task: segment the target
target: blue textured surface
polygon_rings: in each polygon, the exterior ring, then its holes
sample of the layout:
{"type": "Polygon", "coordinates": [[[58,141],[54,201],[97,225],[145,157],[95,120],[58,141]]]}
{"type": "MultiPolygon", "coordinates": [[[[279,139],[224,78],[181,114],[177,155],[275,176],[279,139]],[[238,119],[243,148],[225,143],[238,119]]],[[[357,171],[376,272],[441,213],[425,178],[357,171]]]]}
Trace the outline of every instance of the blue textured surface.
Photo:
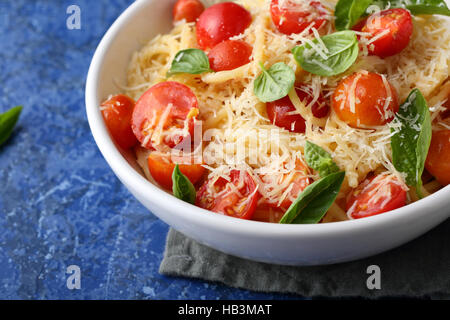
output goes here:
{"type": "Polygon", "coordinates": [[[85,79],[92,55],[103,34],[116,18],[132,1],[128,0],[69,1],[51,0],[22,0],[10,1],[0,0],[0,112],[22,103],[25,109],[13,137],[0,151],[0,299],[253,299],[293,298],[289,296],[252,293],[197,281],[164,277],[158,274],[168,227],[139,204],[115,177],[99,152],[90,133],[85,113],[84,94],[85,79]],[[82,290],[67,290],[65,269],[71,264],[80,265],[82,273],[82,290]],[[68,30],[66,26],[66,8],[71,4],[80,5],[82,15],[82,30],[68,30]]]}

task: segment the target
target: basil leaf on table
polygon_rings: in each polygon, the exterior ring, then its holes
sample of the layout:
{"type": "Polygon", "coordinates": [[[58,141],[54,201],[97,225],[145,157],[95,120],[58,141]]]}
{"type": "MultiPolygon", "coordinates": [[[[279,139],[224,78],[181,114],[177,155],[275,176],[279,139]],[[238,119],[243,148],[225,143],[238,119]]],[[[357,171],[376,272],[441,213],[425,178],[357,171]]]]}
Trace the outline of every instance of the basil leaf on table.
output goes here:
{"type": "Polygon", "coordinates": [[[178,165],[176,165],[172,175],[173,187],[173,192],[174,196],[181,200],[189,203],[194,204],[196,199],[196,192],[195,188],[189,179],[184,175],[181,172],[178,165]]]}
{"type": "Polygon", "coordinates": [[[315,182],[307,187],[299,196],[287,211],[280,221],[281,224],[315,224],[319,223],[335,201],[345,177],[345,172],[338,172],[327,176],[315,182]]]}
{"type": "Polygon", "coordinates": [[[393,163],[396,169],[406,175],[406,183],[416,188],[419,197],[422,197],[421,191],[422,183],[421,177],[424,170],[425,163],[431,142],[432,134],[432,126],[431,119],[427,103],[420,90],[414,89],[410,94],[405,103],[401,105],[399,111],[396,116],[395,120],[402,125],[399,131],[392,129],[393,134],[391,141],[393,163]]]}
{"type": "Polygon", "coordinates": [[[329,153],[319,146],[311,142],[307,141],[305,147],[305,159],[309,167],[317,171],[322,178],[334,173],[339,172],[339,168],[333,160],[329,153]]]}
{"type": "Polygon", "coordinates": [[[373,3],[376,5],[382,10],[389,8],[405,8],[411,11],[411,13],[415,15],[424,14],[436,14],[450,16],[450,10],[446,4],[445,0],[377,0],[373,3]]]}
{"type": "Polygon", "coordinates": [[[339,0],[336,6],[335,11],[335,25],[337,30],[342,30],[351,29],[362,16],[365,15],[366,10],[373,2],[373,0],[339,0]]]}
{"type": "Polygon", "coordinates": [[[261,75],[256,78],[254,82],[254,94],[258,97],[260,101],[267,103],[268,102],[272,102],[278,100],[287,96],[289,92],[293,87],[295,82],[295,74],[294,70],[282,62],[274,64],[269,70],[265,69],[262,63],[260,65],[263,71],[261,75]]]}
{"type": "Polygon", "coordinates": [[[17,122],[20,116],[22,110],[22,106],[17,106],[0,115],[0,145],[4,144],[10,137],[17,122]]]}
{"type": "MultiPolygon", "coordinates": [[[[357,36],[354,31],[342,31],[321,37],[321,39],[325,46],[328,52],[324,52],[326,58],[319,54],[316,50],[312,48],[310,44],[305,44],[294,48],[293,53],[296,60],[303,69],[313,74],[324,76],[334,76],[343,73],[353,65],[357,58],[359,53],[359,49],[357,36]]],[[[319,42],[317,38],[312,42],[318,46],[323,47],[319,42]]]]}
{"type": "Polygon", "coordinates": [[[196,74],[200,74],[212,71],[210,67],[209,59],[205,52],[201,50],[197,49],[187,49],[178,52],[172,62],[171,68],[168,73],[169,77],[171,75],[183,73],[196,74]]]}

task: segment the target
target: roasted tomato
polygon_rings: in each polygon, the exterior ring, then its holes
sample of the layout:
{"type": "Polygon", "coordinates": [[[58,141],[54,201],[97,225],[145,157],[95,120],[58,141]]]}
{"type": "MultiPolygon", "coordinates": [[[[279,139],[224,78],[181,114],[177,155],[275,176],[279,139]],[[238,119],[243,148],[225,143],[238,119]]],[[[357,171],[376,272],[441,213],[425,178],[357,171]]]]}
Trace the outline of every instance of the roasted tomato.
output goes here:
{"type": "Polygon", "coordinates": [[[435,177],[438,181],[440,183],[445,186],[450,184],[450,130],[434,131],[433,134],[431,144],[426,162],[426,167],[427,171],[435,177]]]}
{"type": "Polygon", "coordinates": [[[135,104],[134,100],[125,95],[117,95],[102,103],[101,110],[107,127],[114,140],[122,149],[129,149],[137,144],[137,140],[133,133],[131,126],[131,119],[135,104]]]}
{"type": "Polygon", "coordinates": [[[205,209],[218,213],[238,218],[247,220],[251,219],[255,211],[259,197],[259,193],[257,191],[257,186],[254,180],[247,172],[243,171],[233,170],[230,174],[230,182],[223,178],[219,178],[216,182],[209,180],[198,191],[197,196],[196,205],[205,209]]]}
{"type": "Polygon", "coordinates": [[[347,199],[347,215],[352,219],[358,219],[376,215],[397,209],[406,205],[407,195],[406,186],[393,175],[376,175],[368,178],[349,195],[347,199]]]}
{"type": "Polygon", "coordinates": [[[282,33],[288,35],[300,33],[310,26],[318,29],[325,25],[327,21],[325,18],[328,14],[324,7],[323,7],[319,1],[304,1],[300,3],[290,0],[284,1],[272,0],[271,5],[271,13],[272,19],[277,29],[282,33]]]}
{"type": "MultiPolygon", "coordinates": [[[[306,128],[305,121],[301,115],[297,114],[293,114],[297,110],[288,96],[279,100],[272,102],[266,104],[268,117],[272,124],[285,129],[291,132],[300,133],[304,133],[306,128]]],[[[317,101],[311,106],[313,115],[318,118],[325,118],[329,113],[329,107],[326,103],[322,95],[320,95],[317,101]]],[[[296,92],[300,100],[307,106],[312,102],[314,98],[306,89],[296,88],[296,92]]]]}
{"type": "Polygon", "coordinates": [[[384,58],[397,54],[404,50],[409,44],[413,31],[412,17],[409,11],[401,8],[396,8],[382,11],[374,14],[356,25],[353,29],[359,31],[370,34],[370,39],[375,39],[375,37],[380,37],[369,44],[369,54],[378,56],[384,58]]]}
{"type": "Polygon", "coordinates": [[[205,9],[203,4],[198,0],[178,0],[173,9],[173,18],[174,22],[180,21],[184,19],[187,22],[195,22],[199,17],[205,9]]]}
{"type": "Polygon", "coordinates": [[[237,68],[249,63],[252,53],[253,49],[250,45],[243,41],[237,40],[227,40],[220,43],[213,48],[208,54],[211,68],[213,70],[216,72],[236,69],[237,68]]]}
{"type": "MultiPolygon", "coordinates": [[[[155,153],[151,153],[147,159],[149,171],[156,182],[166,189],[171,190],[173,185],[172,180],[172,175],[176,165],[169,156],[163,156],[155,153]]],[[[185,160],[180,158],[179,161],[175,161],[179,164],[180,171],[194,184],[198,182],[203,176],[206,170],[199,164],[183,164],[185,160]]]]}
{"type": "Polygon", "coordinates": [[[222,2],[214,5],[208,8],[202,13],[197,22],[197,40],[200,48],[204,50],[212,48],[218,44],[235,36],[239,35],[245,31],[251,23],[252,19],[251,15],[244,7],[232,2],[222,2]]]}
{"type": "Polygon", "coordinates": [[[195,117],[199,114],[197,98],[188,86],[176,82],[164,82],[154,86],[142,95],[136,104],[132,118],[132,128],[135,135],[144,148],[150,149],[165,146],[172,148],[180,143],[185,139],[193,136],[195,117]]]}
{"type": "Polygon", "coordinates": [[[265,185],[270,186],[265,190],[267,194],[273,195],[273,198],[262,202],[269,207],[287,210],[303,191],[311,182],[311,178],[310,180],[307,166],[299,160],[297,160],[295,170],[288,174],[280,174],[270,175],[270,174],[262,176],[261,179],[265,185]],[[284,186],[284,190],[278,191],[274,190],[273,185],[280,186],[284,186]],[[284,199],[281,198],[283,195],[284,199]]]}
{"type": "Polygon", "coordinates": [[[393,120],[395,115],[399,109],[397,94],[395,88],[387,82],[387,80],[380,75],[375,73],[365,72],[359,72],[343,79],[339,84],[332,97],[332,107],[340,119],[355,128],[368,128],[383,125],[393,120]]]}

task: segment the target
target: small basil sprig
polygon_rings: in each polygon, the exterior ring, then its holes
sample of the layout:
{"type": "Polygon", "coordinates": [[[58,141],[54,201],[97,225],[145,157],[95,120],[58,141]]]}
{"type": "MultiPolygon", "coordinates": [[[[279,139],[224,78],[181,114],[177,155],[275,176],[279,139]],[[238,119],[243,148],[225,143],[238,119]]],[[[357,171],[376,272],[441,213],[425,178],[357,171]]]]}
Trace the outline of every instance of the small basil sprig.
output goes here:
{"type": "Polygon", "coordinates": [[[415,187],[419,197],[422,197],[421,191],[422,183],[421,177],[424,170],[425,163],[431,142],[432,134],[432,126],[431,119],[427,103],[420,90],[414,89],[410,94],[405,103],[401,105],[395,119],[401,126],[399,130],[392,129],[393,134],[391,141],[393,163],[396,169],[406,175],[406,183],[410,186],[415,187]]]}
{"type": "Polygon", "coordinates": [[[0,115],[0,145],[4,144],[10,137],[17,122],[20,116],[22,110],[22,106],[17,106],[0,115]]]}
{"type": "MultiPolygon", "coordinates": [[[[293,53],[296,60],[304,70],[317,75],[324,76],[332,76],[340,74],[344,72],[352,66],[357,59],[359,51],[358,40],[355,32],[351,31],[342,31],[321,37],[321,39],[328,52],[324,52],[326,58],[319,54],[316,50],[312,48],[310,44],[305,44],[294,48],[293,53]]],[[[322,46],[316,38],[313,43],[318,46],[322,46]]]]}
{"type": "Polygon", "coordinates": [[[311,142],[307,141],[305,147],[305,159],[308,166],[317,171],[322,178],[334,173],[339,172],[339,168],[333,160],[329,153],[319,146],[311,142]]]}
{"type": "Polygon", "coordinates": [[[181,172],[178,165],[176,165],[174,170],[172,176],[173,187],[172,188],[174,196],[181,200],[189,203],[194,204],[196,199],[196,192],[195,188],[188,178],[184,175],[181,172]]]}
{"type": "Polygon", "coordinates": [[[261,75],[256,78],[254,82],[254,94],[258,97],[260,101],[265,102],[272,102],[287,96],[289,92],[293,87],[295,82],[295,72],[288,66],[284,62],[274,64],[268,71],[261,62],[260,65],[263,71],[261,75]]]}
{"type": "Polygon", "coordinates": [[[168,77],[175,74],[185,73],[194,74],[201,74],[207,72],[211,72],[210,64],[208,57],[204,51],[197,49],[187,49],[178,52],[172,62],[171,68],[168,73],[168,77]]]}
{"type": "Polygon", "coordinates": [[[426,14],[436,14],[450,16],[450,10],[446,4],[445,0],[377,0],[372,3],[377,6],[382,10],[389,8],[404,8],[409,9],[411,13],[415,15],[426,14]]]}
{"type": "Polygon", "coordinates": [[[329,175],[315,182],[307,187],[292,204],[280,221],[281,224],[314,224],[319,223],[335,201],[340,190],[345,177],[345,172],[337,172],[329,175]]]}
{"type": "Polygon", "coordinates": [[[339,0],[336,6],[335,11],[335,25],[337,30],[343,30],[350,29],[354,26],[361,16],[365,14],[366,10],[373,2],[373,0],[339,0]]]}

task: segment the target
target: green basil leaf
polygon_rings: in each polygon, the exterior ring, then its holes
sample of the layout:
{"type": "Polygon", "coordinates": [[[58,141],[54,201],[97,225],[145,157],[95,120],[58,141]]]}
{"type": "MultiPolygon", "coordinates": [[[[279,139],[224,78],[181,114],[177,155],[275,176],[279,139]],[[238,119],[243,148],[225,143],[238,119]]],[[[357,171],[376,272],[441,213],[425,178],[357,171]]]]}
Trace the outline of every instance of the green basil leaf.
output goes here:
{"type": "Polygon", "coordinates": [[[194,204],[196,199],[196,192],[195,188],[189,179],[184,175],[181,172],[178,165],[176,165],[172,175],[173,187],[173,194],[179,199],[189,203],[194,204]]]}
{"type": "Polygon", "coordinates": [[[319,223],[335,201],[340,190],[345,177],[345,172],[338,172],[327,176],[315,182],[307,187],[294,202],[282,218],[280,222],[282,224],[314,224],[319,223]]]}
{"type": "Polygon", "coordinates": [[[169,77],[171,75],[183,73],[196,74],[201,74],[207,72],[211,72],[210,65],[208,57],[204,51],[197,49],[186,49],[178,52],[172,62],[171,68],[168,73],[169,77]]]}
{"type": "Polygon", "coordinates": [[[0,114],[0,145],[4,144],[10,137],[17,122],[20,116],[22,110],[22,106],[17,106],[2,114],[0,114]]]}
{"type": "Polygon", "coordinates": [[[265,102],[272,102],[278,100],[287,96],[290,91],[293,87],[295,82],[295,72],[288,66],[285,63],[281,62],[275,64],[268,70],[265,69],[263,63],[260,64],[263,71],[261,75],[256,78],[254,82],[254,94],[258,97],[260,101],[265,102]]]}
{"type": "Polygon", "coordinates": [[[322,178],[334,173],[339,172],[339,168],[333,160],[329,153],[319,146],[311,142],[307,141],[305,147],[305,159],[309,167],[317,171],[322,178]]]}
{"type": "Polygon", "coordinates": [[[339,0],[336,6],[335,11],[335,25],[337,30],[342,30],[351,29],[356,23],[365,13],[367,8],[372,4],[374,0],[339,0]]]}
{"type": "MultiPolygon", "coordinates": [[[[356,33],[353,31],[340,31],[323,37],[321,38],[329,53],[325,53],[326,59],[322,56],[308,44],[298,46],[293,49],[293,53],[296,60],[304,70],[317,75],[324,76],[332,76],[340,74],[344,72],[352,66],[358,57],[359,49],[357,37],[356,33]]],[[[318,45],[319,41],[317,39],[313,40],[314,44],[318,45]]]]}
{"type": "Polygon", "coordinates": [[[420,198],[422,182],[421,177],[424,170],[425,161],[430,147],[432,134],[432,126],[430,114],[427,103],[420,90],[414,89],[410,94],[405,103],[401,105],[399,111],[396,116],[395,121],[401,124],[401,128],[397,130],[392,129],[393,134],[391,141],[393,163],[396,169],[406,175],[406,183],[410,186],[415,187],[420,198]]]}
{"type": "Polygon", "coordinates": [[[436,14],[450,16],[450,10],[446,4],[445,0],[387,0],[377,0],[373,3],[376,5],[382,10],[388,8],[405,8],[411,11],[411,13],[415,15],[424,14],[436,14]]]}

